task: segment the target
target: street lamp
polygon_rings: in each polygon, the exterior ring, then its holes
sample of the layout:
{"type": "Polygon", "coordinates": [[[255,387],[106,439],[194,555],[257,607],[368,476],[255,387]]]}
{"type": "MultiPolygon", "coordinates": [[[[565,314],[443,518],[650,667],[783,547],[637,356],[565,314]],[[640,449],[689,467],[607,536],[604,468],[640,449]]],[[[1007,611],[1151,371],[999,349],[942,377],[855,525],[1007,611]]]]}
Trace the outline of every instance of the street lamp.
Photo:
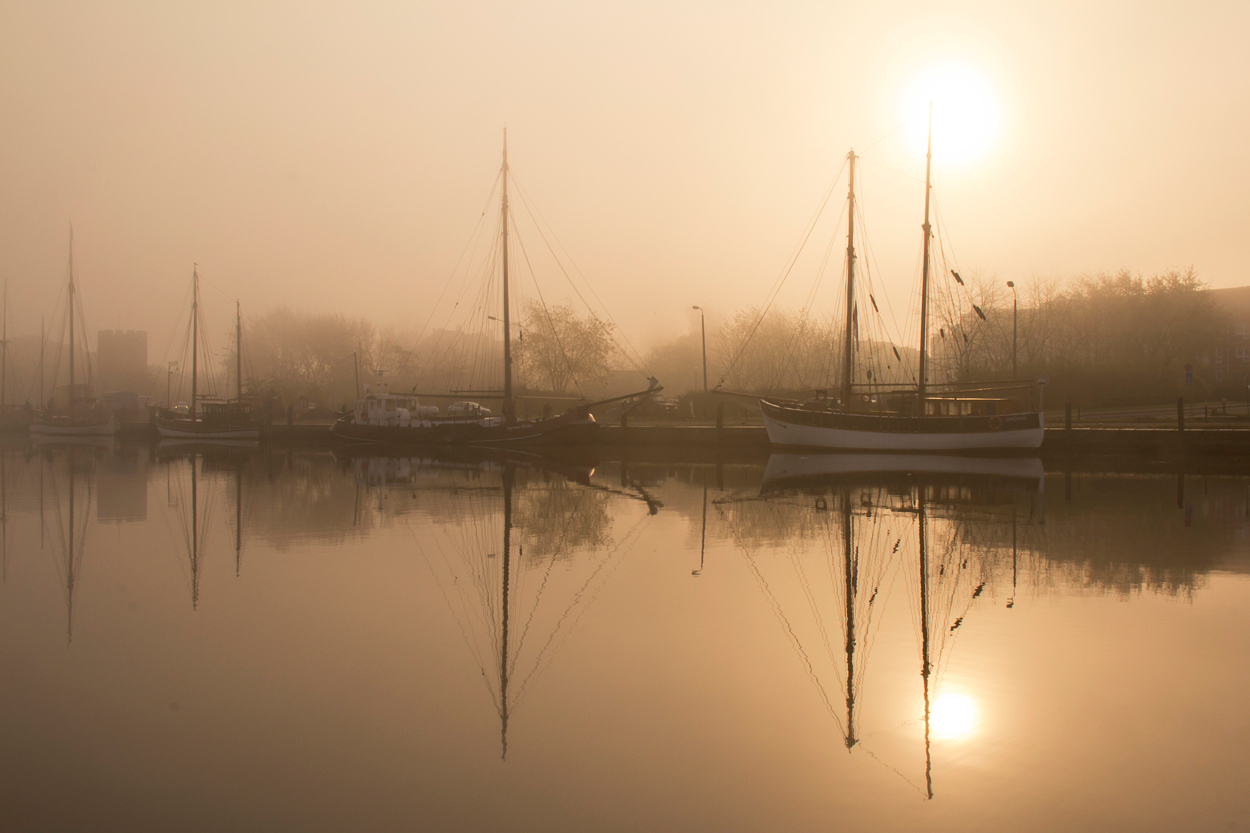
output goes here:
{"type": "Polygon", "coordinates": [[[700,306],[696,305],[691,308],[700,311],[701,317],[702,350],[703,370],[703,391],[707,393],[708,387],[706,349],[706,339],[705,316],[704,311],[700,306]]]}
{"type": "Polygon", "coordinates": [[[1006,285],[1013,290],[1013,340],[1012,367],[1013,365],[1012,377],[1013,381],[1018,378],[1017,367],[1017,324],[1018,308],[1016,288],[1014,282],[1009,280],[1006,285]]]}

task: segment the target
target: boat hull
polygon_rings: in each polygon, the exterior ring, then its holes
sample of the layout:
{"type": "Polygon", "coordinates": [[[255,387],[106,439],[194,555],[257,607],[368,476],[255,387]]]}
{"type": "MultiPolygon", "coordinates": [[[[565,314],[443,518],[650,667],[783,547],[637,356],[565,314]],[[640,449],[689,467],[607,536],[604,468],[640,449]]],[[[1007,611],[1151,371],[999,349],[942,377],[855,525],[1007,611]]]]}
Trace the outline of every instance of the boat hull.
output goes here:
{"type": "Polygon", "coordinates": [[[874,451],[913,451],[920,452],[1022,450],[1039,448],[1044,437],[1044,423],[1040,411],[994,416],[937,416],[915,417],[869,414],[849,414],[823,410],[812,410],[760,400],[760,405],[770,443],[777,446],[874,451]]]}
{"type": "Polygon", "coordinates": [[[595,422],[579,419],[574,421],[559,417],[553,419],[518,423],[513,425],[489,424],[487,420],[451,420],[402,426],[388,426],[361,424],[340,418],[330,430],[337,436],[357,442],[429,446],[439,445],[566,444],[587,443],[597,430],[595,422]]]}
{"type": "Polygon", "coordinates": [[[215,426],[186,420],[181,424],[177,421],[158,420],[156,427],[161,437],[168,439],[215,440],[258,440],[260,435],[259,425],[233,425],[215,426]]]}
{"type": "Polygon", "coordinates": [[[117,433],[117,424],[111,415],[107,420],[85,420],[73,419],[59,420],[55,418],[36,420],[29,429],[32,434],[47,437],[111,437],[117,433]]]}
{"type": "Polygon", "coordinates": [[[775,453],[770,455],[764,475],[764,491],[802,485],[814,481],[834,480],[845,478],[854,481],[898,474],[964,477],[968,476],[1006,479],[1035,483],[1040,492],[1044,487],[1045,468],[1039,458],[1028,456],[995,456],[873,453],[829,453],[816,452],[807,454],[793,453],[775,453]]]}

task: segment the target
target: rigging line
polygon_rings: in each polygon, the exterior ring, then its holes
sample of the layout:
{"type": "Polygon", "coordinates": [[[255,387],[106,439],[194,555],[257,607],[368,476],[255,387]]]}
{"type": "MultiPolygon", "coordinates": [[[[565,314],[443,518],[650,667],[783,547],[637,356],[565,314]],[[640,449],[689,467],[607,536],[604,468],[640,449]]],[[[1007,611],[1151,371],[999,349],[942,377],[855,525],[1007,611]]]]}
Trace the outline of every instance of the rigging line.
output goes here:
{"type": "MultiPolygon", "coordinates": [[[[873,287],[873,275],[879,272],[879,265],[871,239],[868,234],[868,223],[866,217],[866,203],[862,195],[862,188],[859,204],[860,231],[864,247],[869,255],[865,260],[865,270],[870,292],[873,287]]],[[[894,326],[894,335],[898,336],[900,345],[902,344],[903,330],[899,325],[889,294],[885,294],[884,300],[891,317],[891,321],[894,326]]],[[[894,345],[893,336],[887,333],[892,346],[894,345]]],[[[881,318],[884,326],[884,318],[877,309],[877,314],[881,318]]],[[[905,364],[901,360],[899,364],[905,364]]]]}
{"type": "Polygon", "coordinates": [[[612,317],[607,307],[599,297],[593,286],[581,271],[567,249],[538,209],[531,206],[526,189],[524,189],[514,173],[510,171],[518,189],[523,204],[561,271],[589,311],[590,306],[583,297],[544,234],[542,226],[534,215],[535,211],[551,231],[552,235],[593,297],[598,303],[605,317],[635,355],[631,357],[627,351],[622,351],[636,370],[650,376],[640,353],[635,347],[612,317]]]}
{"type": "MultiPolygon", "coordinates": [[[[784,375],[793,357],[796,365],[796,386],[801,386],[805,380],[801,378],[797,366],[798,341],[807,325],[807,314],[815,300],[816,295],[823,280],[834,245],[840,239],[836,229],[841,223],[842,218],[845,214],[846,203],[844,208],[835,222],[835,231],[831,234],[814,281],[802,308],[803,316],[798,330],[789,339],[777,379],[779,384],[783,384],[784,375]]],[[[842,274],[846,276],[846,268],[844,264],[842,274]]]]}
{"type": "Polygon", "coordinates": [[[806,231],[792,252],[787,266],[776,280],[766,299],[765,307],[736,354],[732,358],[726,367],[717,383],[717,389],[721,386],[749,344],[772,305],[798,259],[799,255],[809,239],[833,192],[840,179],[842,171],[846,169],[848,161],[844,160],[843,164],[808,224],[806,231]]]}
{"type": "Polygon", "coordinates": [[[919,183],[923,183],[925,180],[889,167],[881,163],[871,159],[862,160],[895,174],[919,183]]]}
{"type": "Polygon", "coordinates": [[[819,695],[825,706],[827,711],[838,727],[840,733],[845,739],[846,733],[823,685],[816,674],[812,663],[799,642],[793,628],[767,582],[761,574],[753,556],[744,551],[744,556],[756,580],[768,599],[775,615],[781,623],[791,647],[798,655],[808,676],[816,687],[819,695]]]}
{"type": "Polygon", "coordinates": [[[878,144],[888,138],[908,123],[914,119],[914,116],[909,116],[885,134],[873,142],[864,149],[861,154],[866,153],[878,144]]]}
{"type": "Polygon", "coordinates": [[[519,659],[527,635],[540,605],[552,571],[559,554],[559,549],[554,547],[536,594],[534,604],[518,638],[516,648],[516,655],[519,659]]]}
{"type": "Polygon", "coordinates": [[[516,237],[527,266],[533,279],[540,303],[553,335],[564,359],[575,386],[584,399],[585,394],[581,387],[575,371],[552,320],[540,287],[528,256],[527,250],[517,229],[516,237]]]}
{"type": "Polygon", "coordinates": [[[223,289],[207,278],[202,275],[199,276],[202,283],[206,283],[219,292],[229,300],[238,301],[238,297],[223,289]]]}
{"type": "Polygon", "coordinates": [[[458,272],[459,268],[471,246],[475,248],[475,243],[479,238],[486,214],[498,188],[503,169],[501,167],[486,200],[482,211],[466,243],[434,303],[430,308],[430,313],[417,336],[417,344],[423,339],[426,331],[445,294],[458,272]]]}
{"type": "MultiPolygon", "coordinates": [[[[498,711],[500,707],[488,679],[484,664],[474,642],[469,638],[467,629],[447,594],[443,585],[434,569],[427,553],[415,531],[409,526],[409,531],[417,545],[417,549],[425,561],[426,565],[448,608],[461,632],[462,639],[471,654],[478,663],[481,676],[493,703],[498,711]]],[[[446,561],[445,553],[439,548],[446,561]]]]}
{"type": "Polygon", "coordinates": [[[629,551],[641,534],[641,528],[650,515],[642,515],[632,528],[628,530],[617,545],[590,575],[561,617],[548,640],[536,657],[532,669],[521,680],[513,704],[519,704],[530,682],[538,674],[549,666],[556,652],[592,605],[600,592],[624,560],[623,555],[629,551]],[[598,588],[592,592],[567,629],[563,629],[563,623],[579,604],[586,590],[602,570],[615,560],[616,563],[603,579],[598,588]],[[563,630],[563,635],[550,654],[547,653],[557,635],[563,630]],[[542,660],[545,653],[548,657],[545,665],[542,660]]]}

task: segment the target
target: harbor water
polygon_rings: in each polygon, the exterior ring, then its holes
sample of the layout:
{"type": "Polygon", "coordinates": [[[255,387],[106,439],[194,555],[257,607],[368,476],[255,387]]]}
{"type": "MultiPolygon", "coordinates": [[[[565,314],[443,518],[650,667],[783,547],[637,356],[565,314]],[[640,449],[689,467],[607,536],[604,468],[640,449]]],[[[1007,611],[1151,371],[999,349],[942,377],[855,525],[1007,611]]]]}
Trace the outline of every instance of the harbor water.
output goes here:
{"type": "Polygon", "coordinates": [[[0,587],[0,788],[8,830],[524,830],[528,831],[1233,830],[1250,828],[1250,651],[1250,476],[1193,472],[1104,473],[1045,470],[1038,460],[944,461],[789,455],[732,460],[547,459],[525,453],[429,455],[363,450],[261,452],[245,446],[7,445],[2,452],[3,583],[0,587]]]}

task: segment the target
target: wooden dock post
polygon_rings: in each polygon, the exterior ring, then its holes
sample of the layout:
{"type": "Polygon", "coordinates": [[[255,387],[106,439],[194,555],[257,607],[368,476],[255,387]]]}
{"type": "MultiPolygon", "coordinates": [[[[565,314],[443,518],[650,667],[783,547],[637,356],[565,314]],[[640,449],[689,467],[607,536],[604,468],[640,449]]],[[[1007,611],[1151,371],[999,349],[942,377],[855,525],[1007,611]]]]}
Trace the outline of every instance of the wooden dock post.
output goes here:
{"type": "Polygon", "coordinates": [[[1065,431],[1070,432],[1072,429],[1072,405],[1070,399],[1065,404],[1065,408],[1064,425],[1065,431]]]}
{"type": "Polygon", "coordinates": [[[1185,429],[1184,398],[1178,396],[1177,405],[1178,431],[1183,432],[1185,429]]]}

